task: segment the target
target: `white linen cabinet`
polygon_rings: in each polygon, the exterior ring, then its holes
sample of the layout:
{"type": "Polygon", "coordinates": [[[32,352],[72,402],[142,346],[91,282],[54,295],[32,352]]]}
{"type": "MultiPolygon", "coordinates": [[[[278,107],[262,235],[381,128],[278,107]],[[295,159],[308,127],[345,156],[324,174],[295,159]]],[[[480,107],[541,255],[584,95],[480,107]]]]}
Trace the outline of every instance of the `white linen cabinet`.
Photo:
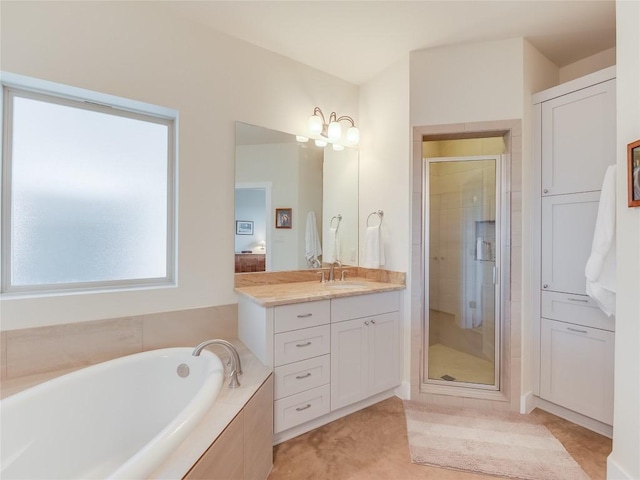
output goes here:
{"type": "Polygon", "coordinates": [[[612,422],[613,386],[614,319],[603,314],[586,294],[584,270],[591,251],[602,183],[607,167],[616,162],[615,66],[534,95],[534,158],[540,189],[534,193],[535,219],[534,229],[540,233],[533,243],[538,259],[534,264],[533,276],[540,285],[533,290],[535,331],[534,340],[534,392],[539,398],[538,405],[605,434],[612,422]]]}

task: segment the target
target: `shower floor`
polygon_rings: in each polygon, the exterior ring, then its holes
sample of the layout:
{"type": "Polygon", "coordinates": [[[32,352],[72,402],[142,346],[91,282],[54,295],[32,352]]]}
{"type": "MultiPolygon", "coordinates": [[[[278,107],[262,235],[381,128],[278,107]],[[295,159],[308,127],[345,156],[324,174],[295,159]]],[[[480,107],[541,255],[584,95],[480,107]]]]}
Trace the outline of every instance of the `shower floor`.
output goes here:
{"type": "Polygon", "coordinates": [[[494,384],[494,366],[492,362],[454,349],[441,344],[429,345],[429,359],[428,366],[430,379],[439,379],[451,377],[459,382],[486,384],[490,385],[494,384]]]}

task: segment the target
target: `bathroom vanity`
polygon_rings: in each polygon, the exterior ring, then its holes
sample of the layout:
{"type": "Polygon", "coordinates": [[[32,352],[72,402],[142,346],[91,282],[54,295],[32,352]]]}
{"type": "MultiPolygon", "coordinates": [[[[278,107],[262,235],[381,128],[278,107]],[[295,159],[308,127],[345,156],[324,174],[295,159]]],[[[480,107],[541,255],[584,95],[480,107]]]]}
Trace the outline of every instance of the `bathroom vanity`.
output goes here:
{"type": "Polygon", "coordinates": [[[274,369],[274,445],[391,396],[401,380],[400,320],[402,285],[358,280],[354,281],[329,283],[311,282],[256,286],[235,289],[239,294],[238,315],[238,337],[264,364],[274,369]]]}

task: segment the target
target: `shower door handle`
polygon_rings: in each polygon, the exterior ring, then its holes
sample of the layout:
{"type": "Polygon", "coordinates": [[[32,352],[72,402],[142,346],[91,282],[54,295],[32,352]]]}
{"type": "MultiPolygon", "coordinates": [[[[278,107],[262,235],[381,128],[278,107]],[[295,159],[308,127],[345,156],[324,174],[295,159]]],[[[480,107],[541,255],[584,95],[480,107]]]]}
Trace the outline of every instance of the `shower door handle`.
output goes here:
{"type": "Polygon", "coordinates": [[[498,267],[495,267],[494,265],[492,273],[493,277],[493,284],[498,284],[498,267]]]}

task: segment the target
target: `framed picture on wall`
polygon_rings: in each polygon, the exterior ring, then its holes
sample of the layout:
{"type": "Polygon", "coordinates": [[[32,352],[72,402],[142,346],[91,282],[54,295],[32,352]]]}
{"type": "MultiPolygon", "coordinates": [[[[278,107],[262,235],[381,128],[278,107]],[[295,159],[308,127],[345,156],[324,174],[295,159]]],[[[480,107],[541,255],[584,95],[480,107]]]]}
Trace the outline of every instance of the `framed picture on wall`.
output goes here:
{"type": "Polygon", "coordinates": [[[254,223],[253,221],[236,220],[236,235],[253,235],[254,223]]]}
{"type": "Polygon", "coordinates": [[[292,229],[292,208],[275,208],[275,220],[276,218],[275,227],[277,228],[292,229]]]}
{"type": "Polygon", "coordinates": [[[627,148],[628,154],[628,207],[640,207],[640,140],[635,141],[635,142],[628,144],[627,148]]]}

